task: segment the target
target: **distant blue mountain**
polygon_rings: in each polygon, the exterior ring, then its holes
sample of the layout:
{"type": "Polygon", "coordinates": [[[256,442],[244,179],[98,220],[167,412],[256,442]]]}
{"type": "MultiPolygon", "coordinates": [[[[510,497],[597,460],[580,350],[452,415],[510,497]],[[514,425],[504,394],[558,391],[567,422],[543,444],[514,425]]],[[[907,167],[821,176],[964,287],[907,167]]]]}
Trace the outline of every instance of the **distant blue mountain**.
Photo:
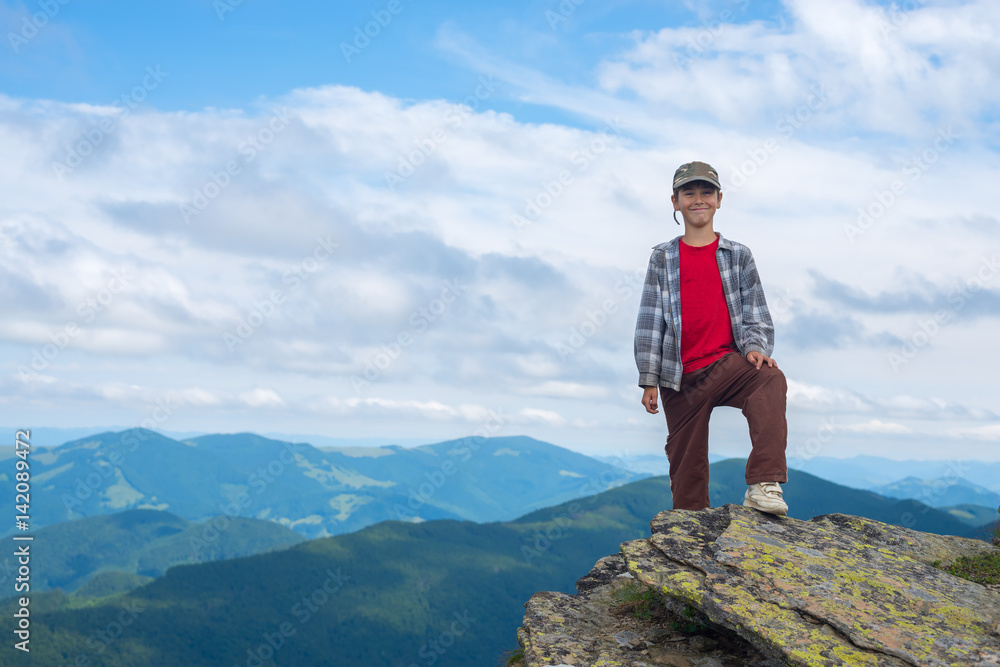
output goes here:
{"type": "Polygon", "coordinates": [[[930,506],[939,508],[956,505],[968,504],[996,508],[1000,505],[1000,494],[995,493],[984,487],[972,483],[965,479],[947,477],[932,479],[920,479],[916,477],[908,477],[902,480],[872,488],[875,492],[887,497],[916,499],[930,506]]]}
{"type": "Polygon", "coordinates": [[[788,466],[843,485],[861,489],[871,489],[911,477],[922,479],[963,479],[970,483],[982,486],[994,492],[1000,492],[1000,462],[988,462],[969,460],[947,460],[925,461],[908,460],[900,461],[870,456],[858,456],[849,458],[815,457],[805,459],[789,457],[788,466]]]}
{"type": "MultiPolygon", "coordinates": [[[[319,449],[307,443],[289,443],[252,434],[206,435],[179,441],[145,429],[102,433],[32,452],[32,528],[132,509],[163,509],[190,521],[225,514],[276,521],[309,538],[346,533],[389,519],[419,522],[431,519],[456,519],[483,522],[509,520],[539,508],[589,495],[645,477],[529,437],[467,438],[412,448],[399,447],[319,449]]],[[[0,474],[0,491],[13,499],[14,483],[9,469],[0,474]]]]}
{"type": "MultiPolygon", "coordinates": [[[[594,458],[600,461],[625,468],[635,473],[646,474],[655,476],[669,474],[669,463],[664,452],[656,454],[641,454],[614,456],[595,456],[594,458]]],[[[709,453],[708,458],[710,464],[726,459],[730,457],[709,453]]]]}

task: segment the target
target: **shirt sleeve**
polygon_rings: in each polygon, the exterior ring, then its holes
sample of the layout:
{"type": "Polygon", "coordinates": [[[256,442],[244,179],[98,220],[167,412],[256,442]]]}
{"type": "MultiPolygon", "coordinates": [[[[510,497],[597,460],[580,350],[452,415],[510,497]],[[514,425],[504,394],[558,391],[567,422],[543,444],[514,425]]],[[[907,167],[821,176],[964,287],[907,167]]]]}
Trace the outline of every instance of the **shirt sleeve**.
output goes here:
{"type": "Polygon", "coordinates": [[[665,327],[664,315],[662,309],[661,289],[657,259],[661,251],[654,251],[649,263],[641,297],[634,339],[634,351],[636,364],[639,372],[639,387],[658,387],[661,363],[661,348],[665,327]]]}
{"type": "Polygon", "coordinates": [[[740,272],[740,284],[742,311],[741,347],[746,355],[751,351],[757,351],[767,356],[771,356],[774,343],[774,329],[762,287],[752,254],[746,249],[744,264],[740,272]]]}

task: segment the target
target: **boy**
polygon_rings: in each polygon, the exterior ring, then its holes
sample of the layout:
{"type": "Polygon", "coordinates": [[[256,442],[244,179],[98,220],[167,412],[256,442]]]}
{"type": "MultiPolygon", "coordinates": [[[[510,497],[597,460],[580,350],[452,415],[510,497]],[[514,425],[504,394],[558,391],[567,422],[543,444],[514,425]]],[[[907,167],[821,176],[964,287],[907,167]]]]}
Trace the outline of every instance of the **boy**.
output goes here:
{"type": "Polygon", "coordinates": [[[748,421],[752,447],[746,466],[747,490],[743,505],[769,513],[787,515],[780,484],[787,481],[785,404],[787,387],[785,378],[770,355],[773,348],[773,327],[752,255],[747,247],[724,238],[713,230],[714,213],[721,207],[722,193],[718,173],[708,164],[692,161],[676,169],[673,182],[674,221],[679,210],[684,220],[684,235],[654,247],[646,275],[633,345],[645,410],[656,415],[658,387],[668,427],[666,447],[674,509],[699,510],[710,506],[708,487],[708,423],[713,408],[720,405],[740,408],[748,421]]]}

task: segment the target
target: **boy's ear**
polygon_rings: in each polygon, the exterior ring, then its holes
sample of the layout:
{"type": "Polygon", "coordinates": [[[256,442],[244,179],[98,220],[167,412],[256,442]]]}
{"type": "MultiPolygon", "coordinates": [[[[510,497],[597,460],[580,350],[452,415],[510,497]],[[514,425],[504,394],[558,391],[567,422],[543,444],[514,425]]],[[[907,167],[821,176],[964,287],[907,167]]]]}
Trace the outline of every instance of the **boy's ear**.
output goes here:
{"type": "Polygon", "coordinates": [[[717,194],[717,209],[721,207],[721,203],[723,195],[722,191],[720,189],[717,194]]]}
{"type": "Polygon", "coordinates": [[[673,207],[675,211],[679,211],[680,209],[676,194],[675,194],[670,197],[673,207]]]}

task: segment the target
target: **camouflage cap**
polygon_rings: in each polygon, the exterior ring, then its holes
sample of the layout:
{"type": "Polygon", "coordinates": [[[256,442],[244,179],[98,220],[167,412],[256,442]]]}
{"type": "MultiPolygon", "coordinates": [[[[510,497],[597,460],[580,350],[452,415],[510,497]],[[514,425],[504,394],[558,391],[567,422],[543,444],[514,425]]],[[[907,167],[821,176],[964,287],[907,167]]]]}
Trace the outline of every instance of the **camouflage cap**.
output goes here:
{"type": "Polygon", "coordinates": [[[721,184],[716,170],[706,163],[694,161],[681,165],[675,172],[673,180],[673,189],[675,190],[685,184],[697,180],[705,180],[721,190],[721,184]]]}

